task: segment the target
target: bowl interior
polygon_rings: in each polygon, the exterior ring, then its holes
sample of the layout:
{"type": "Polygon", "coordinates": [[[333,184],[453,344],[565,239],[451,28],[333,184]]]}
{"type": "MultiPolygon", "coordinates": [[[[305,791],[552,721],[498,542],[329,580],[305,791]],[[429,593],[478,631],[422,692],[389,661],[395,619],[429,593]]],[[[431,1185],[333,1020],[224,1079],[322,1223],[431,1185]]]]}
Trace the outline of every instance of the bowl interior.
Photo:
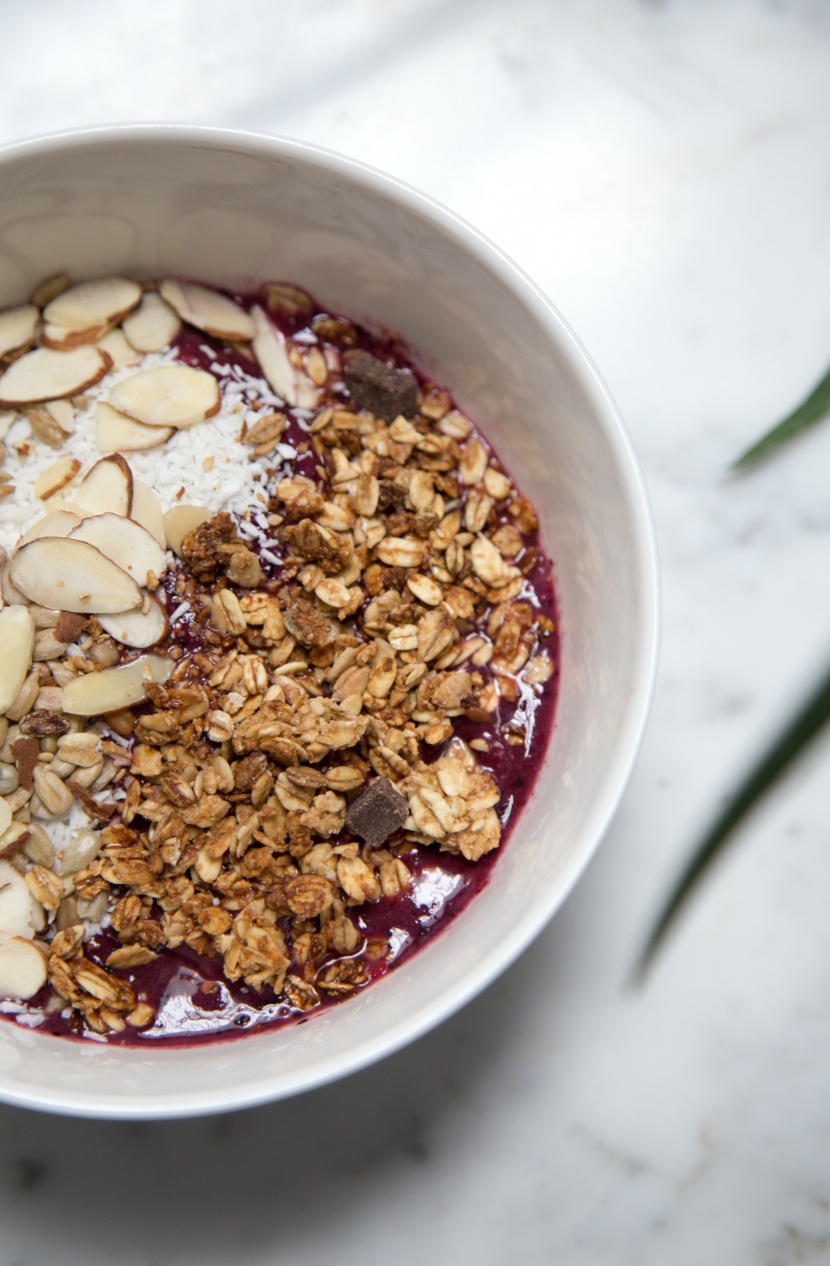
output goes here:
{"type": "Polygon", "coordinates": [[[64,269],[77,278],[117,272],[138,275],[173,273],[238,287],[267,278],[296,281],[336,311],[400,331],[421,366],[447,386],[487,433],[521,487],[541,511],[543,540],[554,562],[562,632],[562,674],[555,730],[530,802],[487,887],[455,923],[423,950],[361,996],[303,1024],[200,1048],[127,1050],[55,1040],[5,1023],[0,1024],[0,1099],[83,1114],[131,1117],[177,1115],[239,1106],[286,1095],[360,1067],[424,1031],[469,998],[510,962],[564,899],[599,841],[628,776],[645,719],[653,676],[656,630],[653,548],[644,494],[624,431],[588,360],[558,315],[516,269],[472,230],[416,193],[356,164],[291,142],[190,129],[132,128],[72,135],[14,146],[0,153],[0,306],[22,301],[42,277],[64,269]]]}

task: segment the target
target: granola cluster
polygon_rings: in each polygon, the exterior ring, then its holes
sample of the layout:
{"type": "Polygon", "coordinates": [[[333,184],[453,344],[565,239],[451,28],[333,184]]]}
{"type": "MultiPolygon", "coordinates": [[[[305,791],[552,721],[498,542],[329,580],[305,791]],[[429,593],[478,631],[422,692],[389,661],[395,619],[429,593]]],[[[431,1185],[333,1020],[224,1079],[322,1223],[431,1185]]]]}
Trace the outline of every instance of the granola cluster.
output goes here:
{"type": "MultiPolygon", "coordinates": [[[[188,612],[152,650],[169,668],[143,680],[140,702],[91,718],[64,711],[64,690],[79,679],[136,660],[95,618],[30,604],[36,628],[31,671],[0,723],[0,788],[13,822],[0,839],[0,857],[23,878],[31,897],[52,990],[95,1033],[146,1027],[155,1016],[131,974],[179,946],[221,961],[226,980],[273,992],[301,1012],[361,987],[385,945],[368,944],[357,920],[361,906],[407,891],[413,852],[428,845],[475,862],[500,844],[502,791],[485,762],[493,744],[524,745],[527,711],[513,706],[540,691],[555,669],[546,644],[554,628],[527,587],[538,561],[535,511],[446,393],[353,346],[342,321],[314,387],[322,392],[303,429],[297,473],[273,480],[266,509],[268,526],[281,552],[278,566],[264,560],[245,521],[226,513],[201,517],[179,542],[179,560],[165,577],[147,575],[147,588],[188,612]],[[48,827],[74,804],[84,809],[91,826],[56,851],[48,827]],[[104,921],[118,942],[101,963],[90,957],[89,929],[104,921]]],[[[267,458],[286,437],[287,414],[275,410],[240,431],[254,458],[267,458]]]]}

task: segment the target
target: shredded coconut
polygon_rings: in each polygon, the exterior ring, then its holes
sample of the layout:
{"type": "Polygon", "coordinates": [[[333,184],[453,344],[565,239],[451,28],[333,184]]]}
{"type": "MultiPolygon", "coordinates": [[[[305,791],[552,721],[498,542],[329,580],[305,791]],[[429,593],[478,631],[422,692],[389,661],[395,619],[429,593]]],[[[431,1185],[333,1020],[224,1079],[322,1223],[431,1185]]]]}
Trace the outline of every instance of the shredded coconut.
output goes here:
{"type": "MultiPolygon", "coordinates": [[[[267,503],[265,463],[250,458],[250,448],[238,440],[244,420],[250,428],[263,414],[285,406],[261,377],[247,374],[240,366],[211,361],[210,370],[218,377],[222,399],[219,412],[204,422],[175,432],[165,444],[153,449],[125,454],[135,476],[152,486],[165,510],[178,502],[198,504],[214,512],[224,510],[246,518],[239,530],[250,539],[257,539],[268,528],[266,515],[250,512],[267,503]],[[204,469],[203,460],[212,456],[209,470],[204,469]]],[[[34,485],[39,476],[66,453],[82,463],[81,475],[102,456],[95,439],[95,406],[99,400],[106,400],[112,387],[142,371],[176,361],[176,350],[145,355],[139,364],[111,371],[103,382],[85,391],[86,406],[76,412],[75,430],[60,450],[53,450],[34,438],[27,418],[21,414],[12,422],[4,441],[8,454],[3,468],[15,484],[15,493],[0,502],[0,544],[8,553],[15,547],[18,537],[49,511],[35,496],[34,485]]],[[[272,471],[276,461],[288,462],[297,455],[291,445],[281,443],[267,461],[272,471]]],[[[71,485],[65,493],[71,500],[71,485]]]]}

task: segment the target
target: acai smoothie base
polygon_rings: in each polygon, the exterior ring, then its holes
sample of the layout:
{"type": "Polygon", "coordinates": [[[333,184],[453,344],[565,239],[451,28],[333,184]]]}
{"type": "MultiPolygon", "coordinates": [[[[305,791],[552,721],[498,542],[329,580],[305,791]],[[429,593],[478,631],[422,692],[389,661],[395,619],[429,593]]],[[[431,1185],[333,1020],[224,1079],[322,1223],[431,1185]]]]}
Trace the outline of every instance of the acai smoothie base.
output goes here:
{"type": "Polygon", "coordinates": [[[551,566],[539,543],[537,514],[472,420],[412,363],[399,339],[328,312],[294,284],[266,283],[254,294],[231,295],[182,279],[80,281],[61,276],[42,282],[28,303],[0,314],[0,584],[0,1018],[63,1038],[136,1044],[210,1041],[309,1016],[366,988],[447,925],[488,881],[533,786],[552,726],[559,662],[551,566]]]}

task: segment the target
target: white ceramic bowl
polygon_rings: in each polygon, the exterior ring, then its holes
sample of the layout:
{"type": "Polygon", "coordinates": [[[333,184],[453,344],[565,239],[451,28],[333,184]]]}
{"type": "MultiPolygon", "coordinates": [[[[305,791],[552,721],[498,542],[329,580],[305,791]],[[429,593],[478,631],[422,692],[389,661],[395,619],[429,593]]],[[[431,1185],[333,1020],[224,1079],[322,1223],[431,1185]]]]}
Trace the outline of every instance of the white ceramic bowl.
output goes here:
{"type": "Polygon", "coordinates": [[[486,888],[445,932],[383,980],[352,1000],[298,1025],[192,1049],[127,1049],[67,1042],[0,1022],[0,1100],[79,1115],[127,1118],[173,1117],[236,1108],[287,1096],[356,1070],[404,1045],[457,1010],[505,969],[546,924],[575,883],[603,835],[627,781],[646,720],[655,667],[658,619],[655,553],[644,487],[623,424],[588,357],[555,309],[521,271],[470,226],[416,191],[353,161],[289,140],[195,128],[145,125],[91,130],[30,141],[0,149],[0,307],[22,301],[41,277],[65,269],[78,278],[110,273],[181,274],[225,285],[271,278],[297,281],[333,309],[401,331],[418,364],[451,389],[489,437],[541,514],[542,537],[554,562],[562,632],[561,684],[554,734],[541,766],[536,789],[486,888]]]}

